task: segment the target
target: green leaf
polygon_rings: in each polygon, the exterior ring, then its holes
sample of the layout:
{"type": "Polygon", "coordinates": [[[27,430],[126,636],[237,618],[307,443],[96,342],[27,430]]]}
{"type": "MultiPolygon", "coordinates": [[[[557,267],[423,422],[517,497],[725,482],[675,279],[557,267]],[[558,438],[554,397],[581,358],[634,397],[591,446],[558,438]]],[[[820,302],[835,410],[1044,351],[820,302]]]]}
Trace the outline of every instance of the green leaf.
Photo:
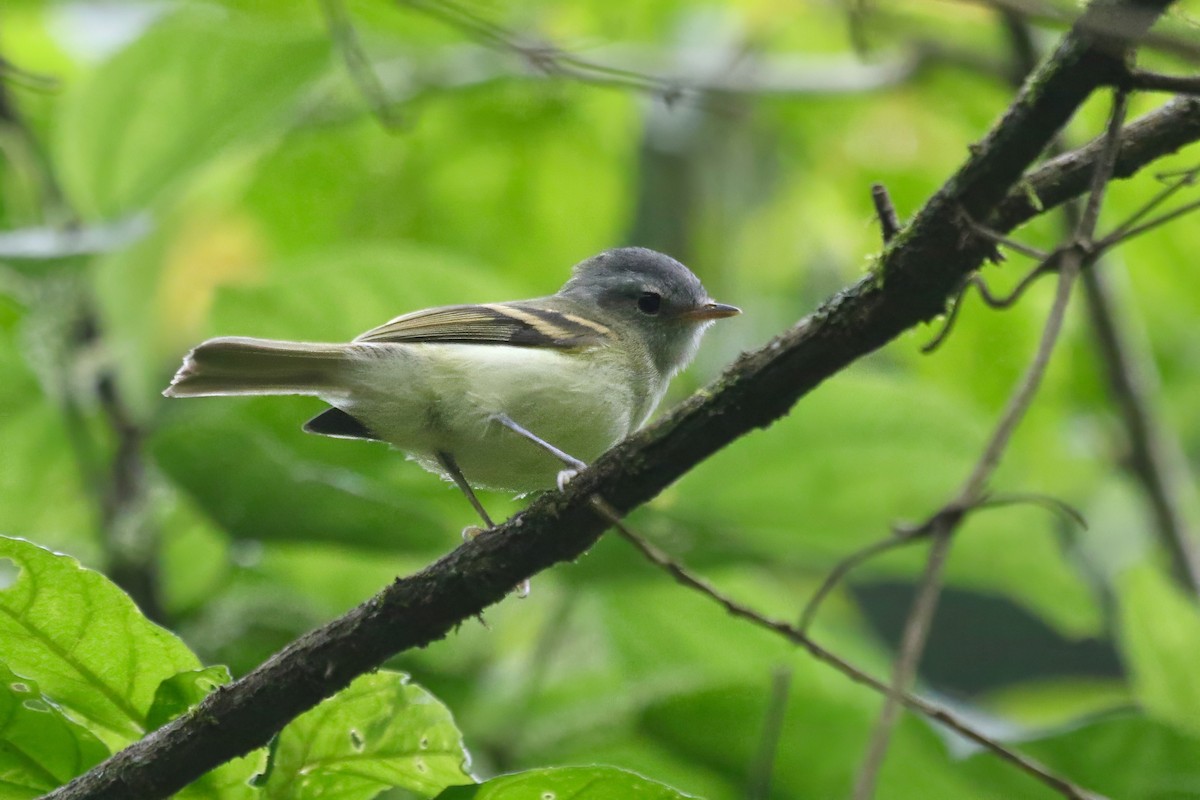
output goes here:
{"type": "Polygon", "coordinates": [[[146,733],[146,717],[161,682],[174,674],[201,666],[196,657],[175,635],[145,619],[130,598],[101,574],[82,567],[77,561],[22,540],[0,537],[0,563],[7,559],[19,570],[14,580],[0,591],[0,639],[3,643],[3,657],[14,672],[37,681],[45,695],[81,721],[109,745],[129,743],[146,733]]]}
{"type": "Polygon", "coordinates": [[[94,509],[86,500],[87,488],[81,478],[80,460],[72,452],[65,412],[45,394],[31,365],[31,360],[46,355],[29,346],[32,341],[41,341],[40,332],[31,330],[28,323],[33,314],[26,314],[20,318],[0,318],[0,426],[0,533],[36,538],[46,544],[87,556],[94,536],[94,509]]]}
{"type": "MultiPolygon", "coordinates": [[[[790,681],[790,692],[772,764],[771,783],[779,797],[800,798],[849,797],[879,705],[874,698],[825,666],[799,662],[790,681]]],[[[771,682],[766,675],[755,685],[724,685],[669,698],[647,709],[638,727],[663,749],[692,763],[694,769],[712,770],[724,774],[732,785],[743,784],[757,758],[768,710],[779,701],[771,694],[771,682]]],[[[924,722],[908,717],[896,732],[881,776],[879,797],[910,799],[964,797],[983,798],[969,793],[967,783],[946,765],[945,746],[924,722]]]]}
{"type": "Polygon", "coordinates": [[[630,771],[607,766],[588,766],[538,769],[497,777],[479,785],[453,787],[438,795],[438,800],[683,800],[694,797],[630,771]]]}
{"type": "Polygon", "coordinates": [[[184,671],[162,681],[156,690],[153,702],[147,715],[147,730],[155,730],[194,707],[216,688],[227,683],[232,679],[227,667],[218,665],[203,668],[184,671]]]}
{"type": "Polygon", "coordinates": [[[1119,584],[1122,653],[1132,674],[1131,679],[1138,700],[1151,715],[1193,734],[1200,734],[1200,682],[1196,678],[1200,667],[1200,612],[1193,603],[1161,573],[1147,565],[1128,571],[1119,584]]]}
{"type": "MultiPolygon", "coordinates": [[[[804,399],[790,416],[765,431],[738,440],[698,466],[655,504],[681,522],[675,535],[699,552],[739,550],[777,568],[793,567],[807,574],[816,567],[828,568],[855,549],[888,536],[892,523],[925,519],[954,496],[979,455],[988,427],[987,417],[951,395],[906,376],[855,371],[837,376],[804,399]]],[[[972,515],[956,538],[946,581],[972,589],[1003,593],[1033,610],[1050,623],[1076,636],[1094,630],[1100,621],[1088,586],[1061,554],[1054,518],[1037,508],[1005,508],[972,515]]],[[[923,559],[917,547],[863,564],[854,576],[918,575],[923,559]]],[[[1037,487],[1007,484],[1004,488],[1041,490],[1037,487]]]]}
{"type": "Polygon", "coordinates": [[[276,800],[303,800],[311,797],[370,800],[383,789],[398,786],[428,797],[449,786],[471,781],[465,770],[466,752],[449,710],[423,689],[409,683],[407,675],[386,671],[359,677],[349,687],[293,721],[281,731],[263,796],[276,800]]]}
{"type": "MultiPolygon", "coordinates": [[[[255,540],[322,541],[382,548],[449,548],[455,537],[422,503],[407,500],[377,483],[348,471],[298,459],[268,435],[214,406],[209,412],[190,416],[185,423],[162,428],[154,437],[151,448],[157,464],[211,516],[235,536],[255,540]]],[[[437,479],[429,475],[431,486],[438,487],[437,479]]],[[[293,436],[305,436],[297,427],[293,436]]]]}
{"type": "MultiPolygon", "coordinates": [[[[1141,715],[1123,714],[1108,716],[1035,739],[1022,741],[1020,749],[1053,771],[1104,797],[1125,800],[1197,800],[1200,796],[1200,740],[1167,725],[1141,715]]],[[[1024,800],[1060,800],[1061,794],[1033,781],[1010,764],[988,753],[980,753],[954,766],[972,777],[981,788],[1003,798],[1020,798],[1024,800]]]]}
{"type": "Polygon", "coordinates": [[[42,694],[36,681],[16,675],[0,661],[0,800],[14,800],[37,797],[59,786],[98,763],[109,755],[109,749],[84,727],[74,722],[42,694]]]}
{"type": "Polygon", "coordinates": [[[549,283],[531,290],[528,285],[490,267],[488,262],[469,259],[451,250],[426,246],[409,241],[367,241],[326,248],[273,264],[266,278],[251,285],[226,285],[218,291],[212,311],[210,329],[216,335],[244,335],[324,341],[348,341],[355,336],[398,315],[424,307],[465,302],[491,302],[527,296],[530,291],[550,293],[566,278],[566,268],[549,283]]]}
{"type": "Polygon", "coordinates": [[[305,87],[327,67],[329,50],[327,37],[320,32],[259,23],[250,25],[231,14],[194,9],[173,15],[157,25],[99,69],[66,100],[57,128],[60,132],[55,149],[63,181],[76,204],[87,213],[110,216],[145,206],[162,190],[232,146],[269,134],[305,87]]]}

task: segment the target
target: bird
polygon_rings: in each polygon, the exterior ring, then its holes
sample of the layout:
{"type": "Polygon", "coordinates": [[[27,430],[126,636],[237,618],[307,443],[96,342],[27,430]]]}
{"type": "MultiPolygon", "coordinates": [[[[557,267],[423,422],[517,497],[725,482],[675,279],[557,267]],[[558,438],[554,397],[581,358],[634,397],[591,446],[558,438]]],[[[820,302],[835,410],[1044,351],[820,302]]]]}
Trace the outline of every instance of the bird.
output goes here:
{"type": "Polygon", "coordinates": [[[642,426],[660,402],[671,379],[692,361],[705,330],[716,320],[741,314],[737,307],[713,301],[692,271],[671,256],[639,246],[606,250],[575,265],[568,280],[556,294],[529,300],[434,307],[401,315],[344,343],[319,343],[230,336],[208,339],[189,351],[163,394],[169,398],[253,395],[310,395],[323,400],[330,407],[304,424],[303,431],[324,436],[386,442],[428,470],[456,484],[489,528],[495,526],[473,489],[499,489],[523,494],[560,487],[586,464],[642,426]]]}

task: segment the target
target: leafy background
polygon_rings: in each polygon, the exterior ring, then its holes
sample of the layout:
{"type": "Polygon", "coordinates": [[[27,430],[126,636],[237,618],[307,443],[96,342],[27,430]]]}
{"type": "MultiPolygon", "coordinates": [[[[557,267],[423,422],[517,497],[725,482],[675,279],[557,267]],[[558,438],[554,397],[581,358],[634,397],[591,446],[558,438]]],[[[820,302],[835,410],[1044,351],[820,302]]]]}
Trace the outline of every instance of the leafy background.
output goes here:
{"type": "MultiPolygon", "coordinates": [[[[406,310],[442,303],[522,298],[555,290],[571,264],[607,247],[632,242],[671,251],[700,274],[713,295],[747,310],[710,333],[696,365],[673,385],[671,400],[698,388],[740,351],[759,346],[865,270],[879,245],[867,186],[885,182],[903,216],[920,207],[1012,97],[1006,78],[949,56],[875,91],[714,95],[701,104],[542,76],[517,54],[488,48],[417,3],[160,2],[8,3],[0,18],[0,55],[23,71],[5,69],[0,142],[0,535],[0,576],[0,798],[34,798],[166,721],[293,639],[452,548],[473,515],[456,492],[380,446],[303,436],[298,427],[320,404],[291,398],[166,402],[159,394],[187,347],[212,334],[342,340],[406,310]],[[351,73],[321,8],[346,11],[386,91],[399,100],[383,125],[351,73]]],[[[515,773],[444,797],[742,797],[769,782],[769,798],[845,797],[880,699],[670,582],[611,537],[578,562],[536,577],[530,599],[511,598],[443,642],[403,656],[288,726],[273,749],[224,766],[184,792],[187,797],[432,797],[451,785],[515,773]],[[765,718],[782,703],[786,715],[773,760],[760,754],[765,718]]],[[[1172,583],[1140,489],[1123,467],[1127,446],[1085,317],[1076,308],[1046,385],[993,483],[997,489],[1051,494],[1084,512],[1086,531],[1034,507],[1011,507],[973,516],[957,538],[921,689],[1086,786],[1120,798],[1200,798],[1200,620],[1194,600],[1172,583]]],[[[951,339],[931,357],[918,352],[933,330],[917,331],[821,387],[784,420],[723,450],[633,517],[633,524],[725,590],[775,616],[792,617],[838,558],[941,506],[966,474],[1037,338],[1050,290],[1041,286],[1014,309],[998,314],[969,299],[951,339]]],[[[768,1],[633,3],[527,1],[478,7],[482,16],[622,64],[613,44],[656,54],[666,72],[717,77],[748,53],[806,56],[795,74],[856,75],[844,8],[768,1]]],[[[1154,410],[1186,463],[1200,460],[1197,227],[1187,218],[1126,246],[1105,266],[1153,389],[1154,410]]],[[[1023,775],[912,717],[903,722],[881,779],[879,797],[1035,798],[1049,793],[1023,775]]],[[[821,612],[818,639],[882,675],[922,554],[902,551],[865,565],[821,612]]],[[[872,60],[893,63],[921,39],[999,66],[1013,59],[998,15],[980,6],[885,3],[867,20],[872,60]]],[[[1159,186],[1147,176],[1114,189],[1102,220],[1122,220],[1159,186]]],[[[1097,134],[1105,109],[1088,105],[1066,135],[1076,143],[1097,134]]],[[[1063,229],[1050,217],[1021,232],[1026,241],[1050,247],[1063,229]]],[[[996,286],[1012,285],[1025,263],[1019,256],[987,274],[996,286]]],[[[1187,522],[1200,525],[1194,482],[1183,480],[1187,522]]],[[[511,497],[487,495],[496,514],[520,507],[511,497]]],[[[1035,28],[1035,40],[1047,47],[1060,31],[1035,28]]],[[[1162,98],[1137,96],[1134,111],[1148,111],[1162,98]]],[[[1187,150],[1160,168],[1192,167],[1187,150]]],[[[1169,24],[1188,29],[1187,4],[1169,24]]]]}

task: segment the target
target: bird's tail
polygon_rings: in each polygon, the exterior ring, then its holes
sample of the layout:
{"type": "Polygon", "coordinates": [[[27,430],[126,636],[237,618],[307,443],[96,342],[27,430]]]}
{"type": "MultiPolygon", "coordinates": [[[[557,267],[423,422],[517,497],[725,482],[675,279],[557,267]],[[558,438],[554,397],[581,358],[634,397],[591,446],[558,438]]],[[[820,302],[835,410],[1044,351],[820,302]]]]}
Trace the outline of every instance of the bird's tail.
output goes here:
{"type": "Polygon", "coordinates": [[[163,394],[169,397],[183,397],[225,395],[323,395],[337,391],[342,386],[339,380],[346,363],[347,345],[308,343],[237,337],[224,337],[206,340],[191,351],[163,394]]]}

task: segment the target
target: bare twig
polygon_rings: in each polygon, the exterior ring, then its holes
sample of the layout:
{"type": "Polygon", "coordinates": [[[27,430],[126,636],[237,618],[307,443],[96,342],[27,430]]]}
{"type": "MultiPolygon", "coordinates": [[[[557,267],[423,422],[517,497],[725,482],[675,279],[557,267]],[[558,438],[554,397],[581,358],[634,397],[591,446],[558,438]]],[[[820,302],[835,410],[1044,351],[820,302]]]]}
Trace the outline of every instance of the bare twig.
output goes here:
{"type": "Polygon", "coordinates": [[[773,671],[770,691],[757,753],[750,769],[747,791],[747,800],[769,800],[773,772],[779,744],[787,714],[788,703],[793,675],[793,670],[788,666],[782,666],[773,671]]]}
{"type": "MultiPolygon", "coordinates": [[[[1137,210],[1104,237],[1098,245],[1103,248],[1106,242],[1118,240],[1149,214],[1181,190],[1196,184],[1197,175],[1200,174],[1200,166],[1165,175],[1157,176],[1167,184],[1137,210]]],[[[1066,208],[1070,208],[1072,204],[1067,204],[1066,208]]]]}
{"type": "Polygon", "coordinates": [[[1194,595],[1200,594],[1200,556],[1194,534],[1183,511],[1185,487],[1192,485],[1185,459],[1172,438],[1166,435],[1154,412],[1144,366],[1134,353],[1133,344],[1119,326],[1114,299],[1102,270],[1090,269],[1084,273],[1083,285],[1089,317],[1110,391],[1124,425],[1128,450],[1128,468],[1143,490],[1159,541],[1170,558],[1171,570],[1179,584],[1194,595]]]}
{"type": "Polygon", "coordinates": [[[670,575],[679,583],[698,592],[716,602],[732,615],[779,635],[800,646],[816,659],[831,666],[855,682],[888,696],[906,707],[942,724],[1028,774],[1036,780],[1070,800],[1098,800],[1097,795],[1054,773],[1033,759],[1010,748],[977,730],[946,709],[906,692],[895,693],[891,687],[820,645],[796,627],[780,621],[770,619],[725,595],[702,578],[696,576],[636,533],[622,520],[618,511],[597,494],[587,498],[592,508],[640,552],[647,560],[670,575]]]}
{"type": "Polygon", "coordinates": [[[520,35],[488,20],[452,0],[401,0],[405,6],[439,19],[489,46],[515,53],[523,58],[529,67],[543,74],[566,77],[583,82],[649,92],[658,95],[667,102],[679,100],[684,90],[678,83],[642,73],[592,61],[572,54],[550,43],[536,41],[520,35]]]}
{"type": "Polygon", "coordinates": [[[1037,493],[1019,492],[990,495],[975,505],[973,511],[1017,505],[1034,505],[1042,507],[1059,515],[1066,521],[1074,524],[1085,530],[1088,528],[1087,521],[1081,512],[1069,504],[1058,498],[1037,493]]]}
{"type": "Polygon", "coordinates": [[[857,800],[868,800],[873,796],[876,779],[890,743],[892,731],[899,717],[901,706],[894,693],[905,692],[915,679],[920,656],[924,651],[936,609],[942,583],[942,576],[956,522],[944,517],[935,526],[932,533],[932,541],[923,574],[905,626],[890,684],[891,692],[885,701],[882,712],[875,725],[863,764],[856,778],[852,796],[857,800]]]}
{"type": "Polygon", "coordinates": [[[391,101],[362,45],[349,13],[342,0],[318,0],[331,36],[351,78],[367,102],[373,114],[386,129],[394,131],[402,125],[403,119],[396,104],[391,101]]]}
{"type": "MultiPolygon", "coordinates": [[[[140,430],[120,400],[113,375],[106,373],[98,376],[92,387],[117,445],[110,460],[102,442],[91,427],[85,413],[90,401],[80,397],[80,387],[68,376],[99,338],[99,325],[90,296],[79,281],[42,276],[41,283],[52,287],[42,300],[70,323],[55,333],[54,358],[59,405],[68,433],[68,439],[86,488],[95,504],[97,531],[104,548],[109,576],[134,599],[146,616],[161,623],[165,617],[158,590],[154,537],[125,535],[140,523],[145,492],[140,430]]],[[[33,157],[41,190],[38,200],[41,217],[63,221],[62,229],[47,227],[0,233],[0,253],[22,257],[61,258],[107,247],[136,235],[146,220],[125,220],[115,225],[78,229],[77,216],[61,189],[53,164],[42,150],[36,135],[16,108],[4,82],[0,80],[0,129],[13,130],[33,157]]],[[[15,70],[0,56],[0,72],[15,70]]]]}
{"type": "Polygon", "coordinates": [[[1094,8],[1089,4],[1085,12],[1078,12],[1077,7],[1034,0],[959,0],[966,3],[986,6],[1016,15],[1029,21],[1050,22],[1063,26],[1073,26],[1105,40],[1109,49],[1117,53],[1136,40],[1146,47],[1193,61],[1200,60],[1200,44],[1189,38],[1163,31],[1155,31],[1139,34],[1147,14],[1154,13],[1150,8],[1139,9],[1124,5],[1111,7],[1107,13],[1093,14],[1094,8]]]}
{"type": "MultiPolygon", "coordinates": [[[[891,536],[871,543],[842,558],[826,576],[806,604],[800,616],[798,627],[800,631],[807,633],[826,598],[849,573],[862,564],[874,559],[885,552],[910,544],[930,536],[942,521],[936,516],[919,525],[908,527],[896,527],[891,536]]],[[[981,510],[1022,504],[1035,505],[1045,508],[1086,529],[1087,524],[1081,513],[1062,500],[1050,496],[1033,493],[1008,493],[1001,495],[987,495],[971,507],[961,511],[965,516],[981,510]]],[[[947,513],[945,508],[939,514],[947,513]]]]}
{"type": "Polygon", "coordinates": [[[998,465],[1017,427],[1025,415],[1043,379],[1063,325],[1074,281],[1093,252],[1092,243],[1107,183],[1112,177],[1126,111],[1127,95],[1122,89],[1114,93],[1113,107],[1106,133],[1105,148],[1096,168],[1085,208],[1072,246],[1060,251],[1058,284],[1055,297],[1033,360],[1010,399],[992,436],[956,498],[937,515],[925,571],[907,620],[893,671],[890,693],[875,727],[855,786],[854,797],[858,800],[868,800],[873,796],[879,772],[885,759],[900,707],[895,697],[910,687],[923,653],[941,589],[941,577],[953,533],[964,516],[964,510],[972,507],[982,499],[988,480],[998,465]]]}
{"type": "Polygon", "coordinates": [[[1200,201],[1193,201],[1171,211],[1155,217],[1148,221],[1125,230],[1118,235],[1114,234],[1105,237],[1096,244],[1099,250],[1106,251],[1119,244],[1163,225],[1180,217],[1191,213],[1200,207],[1200,201]]]}
{"type": "Polygon", "coordinates": [[[1005,247],[1035,260],[1042,261],[1049,259],[1050,255],[1036,248],[1031,247],[982,225],[964,210],[962,216],[969,230],[978,236],[998,245],[1005,247]]]}
{"type": "Polygon", "coordinates": [[[926,530],[916,529],[912,531],[900,532],[885,539],[880,539],[861,548],[845,558],[840,559],[833,569],[828,573],[804,607],[799,618],[798,630],[807,633],[825,599],[847,575],[858,566],[886,552],[900,547],[926,535],[926,530]]]}
{"type": "MultiPolygon", "coordinates": [[[[867,63],[859,59],[778,55],[763,57],[755,53],[732,50],[727,54],[709,47],[672,53],[633,44],[606,46],[607,60],[586,57],[556,43],[501,26],[454,0],[399,0],[403,6],[443,22],[490,49],[517,56],[526,68],[526,75],[573,80],[577,82],[646,93],[668,104],[687,103],[722,112],[730,107],[721,95],[781,96],[862,92],[899,84],[915,75],[926,63],[953,61],[953,54],[920,41],[867,63]]],[[[512,73],[498,69],[491,77],[503,77],[512,73]]]]}
{"type": "MultiPolygon", "coordinates": [[[[1145,494],[1158,538],[1170,558],[1171,568],[1178,582],[1192,594],[1200,594],[1200,553],[1183,511],[1183,487],[1190,485],[1185,459],[1154,415],[1141,360],[1133,354],[1133,344],[1119,326],[1116,303],[1102,272],[1092,269],[1084,272],[1083,283],[1088,314],[1108,383],[1126,431],[1129,452],[1128,467],[1145,494]]],[[[1121,242],[1197,208],[1200,204],[1193,202],[1141,225],[1132,224],[1181,188],[1194,184],[1197,169],[1177,173],[1174,180],[1137,212],[1097,243],[1097,252],[1103,252],[1121,242]]],[[[1073,205],[1065,206],[1069,220],[1073,205]]]]}
{"type": "Polygon", "coordinates": [[[1061,252],[1055,252],[1027,273],[1007,295],[999,296],[992,294],[986,283],[977,272],[966,278],[958,294],[953,301],[942,327],[932,340],[921,347],[921,353],[928,354],[936,350],[946,339],[954,327],[967,292],[973,286],[984,303],[992,309],[1001,310],[1011,307],[1023,296],[1025,292],[1038,278],[1056,271],[1061,252]]]}
{"type": "Polygon", "coordinates": [[[1187,76],[1170,75],[1141,69],[1131,69],[1123,84],[1127,89],[1146,91],[1157,91],[1195,95],[1200,94],[1200,76],[1191,75],[1187,76]]]}
{"type": "Polygon", "coordinates": [[[874,183],[871,188],[872,198],[880,224],[882,241],[885,245],[889,243],[901,229],[901,224],[894,205],[886,188],[882,183],[874,183]]]}

